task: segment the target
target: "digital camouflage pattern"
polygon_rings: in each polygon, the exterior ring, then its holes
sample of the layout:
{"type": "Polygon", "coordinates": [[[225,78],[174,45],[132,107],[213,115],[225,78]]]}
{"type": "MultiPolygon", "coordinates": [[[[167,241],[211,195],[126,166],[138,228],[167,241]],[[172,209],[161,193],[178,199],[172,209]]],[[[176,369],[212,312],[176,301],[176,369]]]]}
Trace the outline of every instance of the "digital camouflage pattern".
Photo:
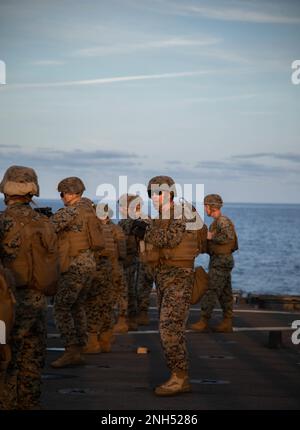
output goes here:
{"type": "MultiPolygon", "coordinates": [[[[225,317],[232,318],[233,312],[233,303],[231,279],[231,272],[234,266],[234,260],[232,254],[224,255],[213,255],[210,256],[209,271],[209,287],[207,292],[201,302],[201,316],[207,319],[211,317],[214,308],[218,299],[225,317]]],[[[208,230],[213,233],[212,242],[221,245],[234,240],[235,236],[235,231],[231,220],[223,215],[213,221],[208,230]]]]}
{"type": "Polygon", "coordinates": [[[130,218],[119,220],[119,225],[123,230],[126,237],[127,247],[127,257],[124,269],[125,275],[128,291],[128,298],[127,313],[129,318],[135,318],[137,314],[137,280],[136,278],[138,266],[138,261],[137,254],[138,250],[136,241],[134,235],[131,234],[131,232],[134,220],[130,218]]]}
{"type": "Polygon", "coordinates": [[[8,368],[7,374],[7,381],[3,398],[4,400],[2,407],[5,409],[32,409],[39,406],[42,382],[41,377],[42,368],[44,367],[46,354],[46,315],[47,303],[44,295],[33,290],[17,289],[15,293],[16,302],[15,315],[15,322],[12,333],[11,348],[12,346],[12,360],[8,368]]]}
{"type": "MultiPolygon", "coordinates": [[[[173,372],[178,371],[188,371],[188,360],[185,336],[185,328],[188,316],[193,283],[193,273],[192,269],[187,269],[171,266],[162,263],[154,268],[154,278],[157,289],[159,314],[159,327],[161,342],[169,369],[173,372]]],[[[180,219],[174,219],[174,207],[170,212],[170,220],[153,219],[145,235],[144,240],[160,248],[174,248],[182,241],[186,226],[187,220],[183,217],[180,219]]]]}
{"type": "MultiPolygon", "coordinates": [[[[56,325],[62,337],[65,341],[65,346],[76,345],[85,345],[87,338],[87,323],[85,309],[85,304],[88,292],[90,288],[93,276],[96,269],[96,264],[94,254],[91,250],[86,250],[81,252],[78,256],[71,257],[71,264],[67,271],[61,274],[59,280],[57,293],[55,297],[54,308],[54,317],[56,325]]],[[[85,208],[89,211],[92,204],[88,199],[81,199],[73,205],[62,208],[55,213],[51,219],[57,233],[58,237],[66,231],[83,231],[84,227],[83,222],[78,219],[79,209],[85,208]]]]}
{"type": "Polygon", "coordinates": [[[87,298],[85,303],[85,307],[87,318],[87,329],[88,333],[95,333],[100,334],[112,328],[114,321],[114,317],[113,308],[115,301],[114,287],[112,279],[112,262],[106,257],[96,256],[96,271],[93,277],[91,285],[87,293],[87,298]]]}
{"type": "MultiPolygon", "coordinates": [[[[41,293],[27,288],[19,289],[14,289],[14,293],[16,301],[15,312],[15,323],[13,327],[11,338],[12,360],[7,371],[7,382],[3,398],[5,403],[0,406],[5,409],[30,409],[39,405],[41,390],[41,374],[44,363],[46,351],[46,301],[45,296],[41,293]]],[[[18,256],[18,251],[22,245],[20,238],[17,234],[15,240],[10,242],[10,246],[1,247],[1,257],[5,265],[5,261],[10,261],[18,256]]],[[[15,219],[21,219],[31,211],[34,212],[29,204],[16,203],[9,208],[13,214],[15,219]]],[[[5,242],[5,235],[11,228],[15,228],[13,219],[7,216],[4,211],[0,218],[0,227],[2,243],[5,242]]]]}
{"type": "Polygon", "coordinates": [[[139,315],[142,312],[147,312],[149,307],[150,301],[150,295],[152,290],[153,284],[153,275],[151,269],[147,265],[140,262],[139,264],[139,268],[137,284],[137,311],[139,315]]]}

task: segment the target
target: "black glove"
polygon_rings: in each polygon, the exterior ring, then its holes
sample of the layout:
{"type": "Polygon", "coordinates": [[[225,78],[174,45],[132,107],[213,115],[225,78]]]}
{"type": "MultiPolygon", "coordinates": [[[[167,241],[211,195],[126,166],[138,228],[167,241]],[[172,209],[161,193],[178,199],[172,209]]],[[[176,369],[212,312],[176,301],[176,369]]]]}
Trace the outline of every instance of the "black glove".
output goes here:
{"type": "Polygon", "coordinates": [[[37,207],[39,208],[34,208],[34,209],[36,212],[46,216],[49,218],[53,215],[52,208],[50,207],[37,207]]]}
{"type": "Polygon", "coordinates": [[[134,220],[131,230],[131,233],[137,237],[141,240],[143,240],[148,225],[149,224],[141,219],[136,219],[138,220],[134,220]]]}

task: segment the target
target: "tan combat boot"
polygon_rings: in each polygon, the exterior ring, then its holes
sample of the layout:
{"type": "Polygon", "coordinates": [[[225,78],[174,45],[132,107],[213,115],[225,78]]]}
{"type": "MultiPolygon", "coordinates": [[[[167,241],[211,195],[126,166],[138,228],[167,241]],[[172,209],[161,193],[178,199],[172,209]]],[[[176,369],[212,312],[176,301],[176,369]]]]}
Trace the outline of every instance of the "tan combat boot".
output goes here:
{"type": "Polygon", "coordinates": [[[227,317],[223,317],[225,318],[216,326],[213,329],[214,332],[225,333],[231,332],[233,331],[232,326],[232,318],[227,317]]]}
{"type": "Polygon", "coordinates": [[[99,342],[101,350],[101,352],[107,353],[111,351],[112,344],[115,339],[115,337],[112,330],[108,330],[108,331],[101,333],[99,337],[99,342]]]}
{"type": "Polygon", "coordinates": [[[177,372],[172,372],[170,379],[166,382],[161,385],[156,387],[155,390],[155,394],[158,396],[171,396],[191,391],[191,385],[190,385],[187,372],[183,371],[175,371],[177,372]]]}
{"type": "Polygon", "coordinates": [[[197,322],[195,323],[190,325],[190,328],[193,330],[200,332],[206,331],[208,328],[208,320],[206,318],[202,318],[197,322]]]}
{"type": "Polygon", "coordinates": [[[101,349],[100,344],[98,338],[98,334],[96,333],[88,333],[88,340],[87,345],[83,348],[82,352],[85,354],[97,354],[101,352],[101,349]]]}
{"type": "Polygon", "coordinates": [[[146,326],[150,324],[149,316],[148,315],[147,311],[142,311],[138,314],[137,319],[137,324],[139,325],[146,326]]]}
{"type": "Polygon", "coordinates": [[[113,330],[114,333],[124,333],[128,332],[128,326],[126,317],[122,316],[121,315],[118,319],[117,323],[114,325],[113,330]]]}
{"type": "Polygon", "coordinates": [[[68,347],[66,347],[65,351],[61,357],[51,363],[51,366],[55,368],[61,368],[70,366],[83,365],[85,364],[85,362],[81,355],[81,349],[82,348],[77,345],[71,345],[68,347]]]}

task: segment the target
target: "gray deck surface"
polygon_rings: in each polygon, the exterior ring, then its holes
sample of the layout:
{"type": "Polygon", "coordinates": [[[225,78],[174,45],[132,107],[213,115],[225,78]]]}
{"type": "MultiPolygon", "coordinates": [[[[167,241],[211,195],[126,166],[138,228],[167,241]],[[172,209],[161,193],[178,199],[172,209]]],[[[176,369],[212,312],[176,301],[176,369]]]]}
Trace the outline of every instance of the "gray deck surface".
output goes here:
{"type": "MultiPolygon", "coordinates": [[[[283,347],[274,350],[268,347],[268,331],[255,331],[255,327],[290,327],[293,320],[300,320],[300,313],[258,310],[246,305],[237,305],[235,309],[234,328],[252,328],[252,331],[237,331],[227,334],[187,332],[187,340],[191,363],[190,374],[193,392],[174,397],[158,398],[153,393],[153,388],[168,378],[168,372],[164,361],[157,331],[157,312],[153,296],[150,313],[151,321],[150,326],[140,328],[139,332],[133,332],[123,335],[117,335],[112,352],[86,356],[87,366],[62,369],[53,369],[48,365],[62,352],[48,349],[47,365],[44,370],[44,378],[42,404],[46,410],[92,410],[149,410],[156,409],[163,410],[266,409],[278,410],[300,409],[300,345],[296,346],[291,343],[291,331],[282,331],[283,347]],[[136,350],[140,345],[148,348],[149,354],[137,354],[136,350]]],[[[48,348],[62,348],[62,341],[54,335],[57,331],[51,317],[52,309],[49,307],[49,329],[48,348]]],[[[197,306],[191,309],[189,323],[199,320],[199,311],[197,306]]],[[[217,322],[222,315],[217,309],[212,322],[217,322]]]]}

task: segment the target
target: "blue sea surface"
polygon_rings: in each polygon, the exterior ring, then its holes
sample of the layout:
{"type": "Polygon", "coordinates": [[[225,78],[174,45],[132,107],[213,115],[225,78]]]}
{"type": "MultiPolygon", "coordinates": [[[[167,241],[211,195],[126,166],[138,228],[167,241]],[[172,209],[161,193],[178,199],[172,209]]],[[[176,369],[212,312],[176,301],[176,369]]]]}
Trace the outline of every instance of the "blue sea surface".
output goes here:
{"type": "MultiPolygon", "coordinates": [[[[235,262],[235,267],[232,274],[233,288],[248,293],[285,294],[300,294],[300,205],[260,204],[236,204],[226,204],[223,209],[223,213],[229,216],[235,224],[239,240],[239,250],[234,254],[235,262]]],[[[39,206],[51,206],[54,211],[63,206],[59,200],[51,200],[35,199],[39,206]]],[[[208,255],[202,255],[197,258],[197,263],[207,268],[209,259],[208,255]]],[[[204,218],[206,223],[210,224],[212,220],[204,218]]],[[[4,209],[2,203],[0,209],[4,209]]]]}

